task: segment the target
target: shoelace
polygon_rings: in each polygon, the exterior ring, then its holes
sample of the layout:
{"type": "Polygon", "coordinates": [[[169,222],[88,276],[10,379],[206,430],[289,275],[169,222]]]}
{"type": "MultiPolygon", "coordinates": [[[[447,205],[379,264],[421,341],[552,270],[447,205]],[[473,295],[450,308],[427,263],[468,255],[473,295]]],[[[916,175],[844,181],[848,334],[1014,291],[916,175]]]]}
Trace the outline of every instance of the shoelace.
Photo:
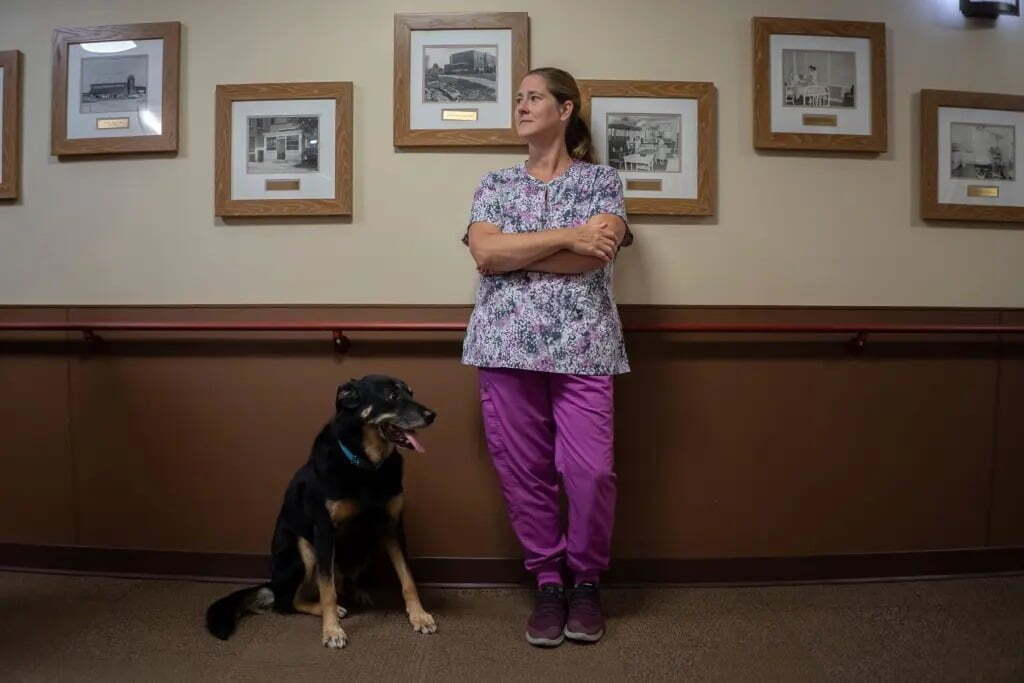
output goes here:
{"type": "Polygon", "coordinates": [[[535,614],[541,615],[556,614],[560,614],[564,608],[564,595],[561,588],[552,586],[546,586],[538,590],[537,599],[537,604],[535,610],[535,614]]]}
{"type": "Polygon", "coordinates": [[[601,615],[601,610],[597,585],[586,583],[582,583],[575,587],[569,594],[569,601],[570,609],[578,613],[583,612],[590,615],[601,615]]]}

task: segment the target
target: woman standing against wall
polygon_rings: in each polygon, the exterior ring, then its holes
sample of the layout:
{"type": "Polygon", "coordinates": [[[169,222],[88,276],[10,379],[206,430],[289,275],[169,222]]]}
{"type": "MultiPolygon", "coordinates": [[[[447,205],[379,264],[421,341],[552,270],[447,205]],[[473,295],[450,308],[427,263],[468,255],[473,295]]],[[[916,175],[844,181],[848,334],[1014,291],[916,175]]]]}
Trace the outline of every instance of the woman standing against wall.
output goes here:
{"type": "Polygon", "coordinates": [[[605,626],[598,593],[599,575],[608,568],[616,491],[613,464],[613,376],[629,370],[618,314],[612,295],[612,266],[618,247],[633,241],[625,221],[622,183],[615,169],[594,164],[590,134],[579,114],[580,92],[571,75],[559,69],[543,68],[528,72],[515,96],[517,133],[528,143],[529,160],[517,166],[487,174],[474,195],[466,241],[482,277],[464,345],[463,363],[479,367],[480,395],[487,441],[500,482],[510,521],[525,553],[525,566],[537,580],[536,605],[527,623],[526,639],[533,645],[557,646],[566,638],[592,642],[601,639],[605,626]],[[559,507],[560,485],[569,502],[568,529],[562,529],[559,507]],[[569,591],[562,588],[565,569],[573,580],[569,591]]]}

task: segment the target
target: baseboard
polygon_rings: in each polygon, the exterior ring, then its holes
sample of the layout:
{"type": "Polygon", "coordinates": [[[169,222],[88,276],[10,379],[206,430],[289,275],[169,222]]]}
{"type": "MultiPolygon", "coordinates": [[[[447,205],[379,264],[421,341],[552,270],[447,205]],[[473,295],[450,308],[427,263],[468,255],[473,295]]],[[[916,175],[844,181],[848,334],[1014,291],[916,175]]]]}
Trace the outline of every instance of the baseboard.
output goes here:
{"type": "MultiPolygon", "coordinates": [[[[627,558],[615,560],[604,579],[604,584],[673,584],[728,585],[917,579],[1016,574],[1024,574],[1024,547],[1004,547],[865,554],[788,557],[696,558],[627,558]]],[[[188,552],[0,543],[0,570],[64,572],[99,575],[184,578],[252,582],[264,580],[269,574],[269,556],[263,555],[188,552]]],[[[519,558],[445,557],[411,557],[410,566],[420,585],[474,586],[521,584],[530,583],[519,558]]]]}

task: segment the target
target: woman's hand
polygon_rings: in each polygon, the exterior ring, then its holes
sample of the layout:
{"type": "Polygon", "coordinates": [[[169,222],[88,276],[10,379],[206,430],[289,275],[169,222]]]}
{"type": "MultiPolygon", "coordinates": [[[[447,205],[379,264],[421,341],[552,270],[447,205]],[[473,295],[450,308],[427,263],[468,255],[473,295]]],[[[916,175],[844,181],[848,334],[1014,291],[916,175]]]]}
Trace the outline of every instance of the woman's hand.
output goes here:
{"type": "Polygon", "coordinates": [[[605,262],[611,261],[614,257],[620,238],[619,232],[616,225],[608,216],[600,214],[592,217],[585,223],[573,229],[573,238],[569,246],[570,250],[576,254],[598,258],[605,262]]]}

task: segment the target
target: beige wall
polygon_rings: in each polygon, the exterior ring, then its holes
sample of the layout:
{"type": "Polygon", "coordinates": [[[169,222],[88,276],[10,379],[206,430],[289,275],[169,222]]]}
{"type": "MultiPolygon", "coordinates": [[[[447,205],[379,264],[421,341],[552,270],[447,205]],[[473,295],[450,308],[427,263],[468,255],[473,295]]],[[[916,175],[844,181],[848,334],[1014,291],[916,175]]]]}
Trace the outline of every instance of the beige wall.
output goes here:
{"type": "Polygon", "coordinates": [[[520,155],[465,152],[398,152],[392,148],[392,16],[395,11],[520,10],[530,13],[532,63],[560,65],[579,77],[713,81],[719,89],[719,216],[709,220],[635,219],[636,242],[618,264],[618,300],[631,304],[926,306],[1023,307],[1024,237],[1018,229],[980,224],[925,224],[917,217],[918,132],[917,93],[922,87],[1024,93],[1020,64],[1024,21],[1009,16],[990,26],[966,25],[954,0],[636,0],[542,0],[408,3],[305,0],[292,3],[284,15],[279,0],[3,0],[0,4],[0,48],[25,52],[23,201],[0,205],[0,304],[469,303],[474,289],[474,272],[458,240],[476,181],[489,169],[514,164],[520,155]],[[354,218],[350,222],[224,223],[212,216],[214,92],[216,84],[346,79],[355,82],[354,218]],[[884,21],[888,26],[890,151],[876,158],[758,153],[752,149],[750,16],[756,15],[884,21]],[[51,31],[54,27],[169,20],[183,22],[180,155],[176,158],[60,161],[49,155],[51,31]]]}

